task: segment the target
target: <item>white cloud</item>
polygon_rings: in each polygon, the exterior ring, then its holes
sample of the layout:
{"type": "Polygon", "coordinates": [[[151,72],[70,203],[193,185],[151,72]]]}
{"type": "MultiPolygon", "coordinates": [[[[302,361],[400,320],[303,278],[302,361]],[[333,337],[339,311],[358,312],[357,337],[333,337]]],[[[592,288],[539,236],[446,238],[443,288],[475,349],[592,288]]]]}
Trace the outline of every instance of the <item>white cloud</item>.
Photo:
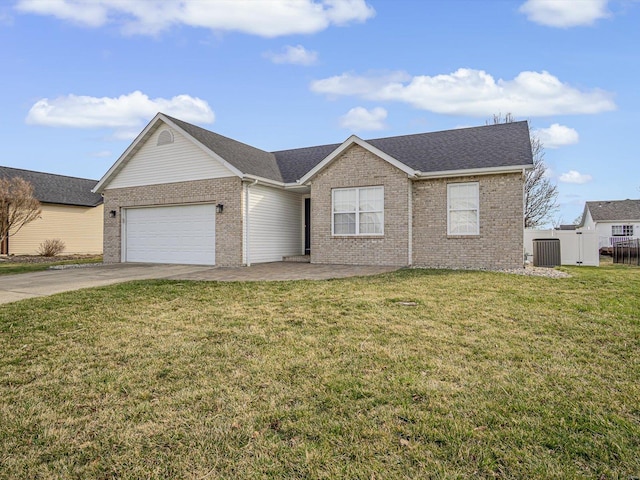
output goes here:
{"type": "Polygon", "coordinates": [[[86,128],[111,128],[116,129],[115,137],[121,139],[130,139],[139,133],[139,129],[157,113],[162,112],[189,122],[202,123],[212,123],[215,118],[214,113],[206,101],[199,98],[186,95],[179,95],[169,99],[159,98],[151,99],[140,91],[135,91],[129,94],[114,98],[71,95],[56,98],[51,100],[47,98],[41,99],[32,106],[26,118],[27,124],[55,127],[86,128]]]}
{"type": "Polygon", "coordinates": [[[245,0],[147,0],[143,1],[117,0],[18,0],[16,10],[26,13],[48,15],[89,27],[98,27],[113,23],[120,25],[125,33],[132,34],[155,35],[174,26],[182,25],[205,28],[217,31],[233,31],[268,37],[295,34],[309,34],[321,31],[332,25],[343,25],[353,22],[363,22],[375,15],[374,9],[363,0],[273,0],[267,1],[245,0]]]}
{"type": "Polygon", "coordinates": [[[282,53],[278,53],[268,52],[263,55],[270,60],[274,63],[279,64],[311,65],[316,64],[318,56],[317,52],[307,50],[301,45],[291,46],[287,45],[284,48],[282,53]]]}
{"type": "Polygon", "coordinates": [[[565,183],[580,184],[584,184],[589,182],[592,180],[592,176],[588,174],[582,174],[575,170],[571,170],[568,172],[564,173],[559,176],[559,181],[565,183]]]}
{"type": "Polygon", "coordinates": [[[520,12],[524,13],[530,21],[548,26],[565,28],[570,27],[592,25],[596,20],[608,17],[610,14],[607,8],[608,0],[527,0],[520,8],[520,12]]]}
{"type": "Polygon", "coordinates": [[[554,149],[559,147],[578,143],[579,139],[579,134],[575,129],[555,123],[547,128],[536,129],[533,133],[537,135],[544,147],[554,149]]]}
{"type": "Polygon", "coordinates": [[[518,117],[564,114],[591,114],[616,109],[612,94],[599,89],[581,90],[561,81],[546,71],[540,72],[523,71],[511,80],[495,79],[485,71],[461,68],[451,74],[410,76],[403,72],[388,73],[383,75],[356,75],[348,73],[311,82],[310,88],[314,92],[334,96],[355,96],[369,100],[404,102],[416,108],[444,114],[486,117],[497,112],[509,112],[518,117]]]}
{"type": "Polygon", "coordinates": [[[354,131],[373,130],[381,130],[386,127],[384,122],[387,116],[387,112],[384,108],[378,107],[368,110],[362,107],[356,107],[349,110],[344,116],[340,117],[340,126],[354,131]]]}

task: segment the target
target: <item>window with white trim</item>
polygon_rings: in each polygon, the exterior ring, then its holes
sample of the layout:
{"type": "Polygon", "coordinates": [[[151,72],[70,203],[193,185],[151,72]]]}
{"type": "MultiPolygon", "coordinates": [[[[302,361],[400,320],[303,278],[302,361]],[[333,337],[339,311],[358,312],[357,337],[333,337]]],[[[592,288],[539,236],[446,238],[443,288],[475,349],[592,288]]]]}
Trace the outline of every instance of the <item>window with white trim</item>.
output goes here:
{"type": "Polygon", "coordinates": [[[612,225],[611,230],[611,235],[614,236],[633,236],[633,225],[612,225]]]}
{"type": "Polygon", "coordinates": [[[332,234],[341,236],[374,235],[383,235],[384,229],[384,186],[374,187],[344,188],[332,189],[332,234]]]}
{"type": "Polygon", "coordinates": [[[468,183],[452,183],[447,185],[447,235],[479,235],[479,182],[470,182],[468,183]]]}

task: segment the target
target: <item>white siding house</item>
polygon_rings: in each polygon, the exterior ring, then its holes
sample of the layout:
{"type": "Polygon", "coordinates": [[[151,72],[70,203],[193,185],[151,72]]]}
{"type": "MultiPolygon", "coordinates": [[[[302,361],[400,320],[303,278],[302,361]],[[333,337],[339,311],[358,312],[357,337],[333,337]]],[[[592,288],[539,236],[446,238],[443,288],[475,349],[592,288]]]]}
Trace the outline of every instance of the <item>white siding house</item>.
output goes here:
{"type": "Polygon", "coordinates": [[[230,177],[235,175],[222,164],[214,159],[188,137],[167,126],[156,130],[147,141],[143,143],[129,162],[125,163],[109,185],[111,189],[126,187],[171,183],[196,180],[230,177]]]}
{"type": "Polygon", "coordinates": [[[248,230],[247,250],[245,264],[281,261],[283,257],[303,254],[303,247],[301,243],[302,231],[303,198],[300,194],[262,185],[247,186],[248,206],[248,213],[246,222],[248,230]],[[263,241],[270,238],[268,242],[263,241]]]}
{"type": "Polygon", "coordinates": [[[586,232],[597,232],[599,239],[599,248],[607,248],[612,246],[618,242],[634,238],[640,238],[640,200],[620,200],[618,201],[596,201],[586,202],[582,220],[579,228],[586,232]]]}

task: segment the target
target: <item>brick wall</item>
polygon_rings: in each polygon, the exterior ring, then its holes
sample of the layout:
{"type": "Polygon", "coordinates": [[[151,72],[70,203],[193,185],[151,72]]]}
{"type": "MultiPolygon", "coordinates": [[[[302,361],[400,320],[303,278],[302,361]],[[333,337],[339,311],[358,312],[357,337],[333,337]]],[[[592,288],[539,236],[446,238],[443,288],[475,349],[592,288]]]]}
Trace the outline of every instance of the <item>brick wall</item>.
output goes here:
{"type": "Polygon", "coordinates": [[[465,268],[484,269],[521,268],[523,263],[523,182],[521,173],[445,179],[415,181],[413,185],[413,265],[440,268],[465,268]],[[480,217],[479,235],[460,237],[447,235],[447,183],[479,181],[480,217]]]}
{"type": "Polygon", "coordinates": [[[408,226],[409,180],[406,174],[359,146],[355,145],[348,149],[312,180],[311,191],[311,262],[320,264],[391,265],[405,266],[409,263],[408,244],[408,226]],[[333,237],[331,230],[332,188],[361,187],[367,186],[384,186],[384,235],[365,237],[333,237]]]}
{"type": "Polygon", "coordinates": [[[104,263],[119,263],[121,259],[121,228],[122,208],[139,206],[166,205],[174,205],[194,203],[223,203],[224,213],[216,215],[216,266],[242,266],[242,181],[236,177],[223,178],[155,185],[131,187],[106,190],[104,194],[104,263]],[[109,213],[112,209],[117,212],[116,218],[110,218],[109,213]]]}

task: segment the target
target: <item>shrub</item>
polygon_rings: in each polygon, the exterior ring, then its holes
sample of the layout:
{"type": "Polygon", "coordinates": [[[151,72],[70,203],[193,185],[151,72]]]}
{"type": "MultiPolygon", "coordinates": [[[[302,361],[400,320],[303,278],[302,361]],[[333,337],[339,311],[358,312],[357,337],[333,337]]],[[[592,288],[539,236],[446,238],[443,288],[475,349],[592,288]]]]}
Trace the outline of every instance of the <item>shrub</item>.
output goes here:
{"type": "Polygon", "coordinates": [[[48,239],[43,242],[39,245],[38,252],[39,255],[47,257],[52,257],[57,255],[63,252],[66,247],[65,243],[59,239],[48,239]]]}

